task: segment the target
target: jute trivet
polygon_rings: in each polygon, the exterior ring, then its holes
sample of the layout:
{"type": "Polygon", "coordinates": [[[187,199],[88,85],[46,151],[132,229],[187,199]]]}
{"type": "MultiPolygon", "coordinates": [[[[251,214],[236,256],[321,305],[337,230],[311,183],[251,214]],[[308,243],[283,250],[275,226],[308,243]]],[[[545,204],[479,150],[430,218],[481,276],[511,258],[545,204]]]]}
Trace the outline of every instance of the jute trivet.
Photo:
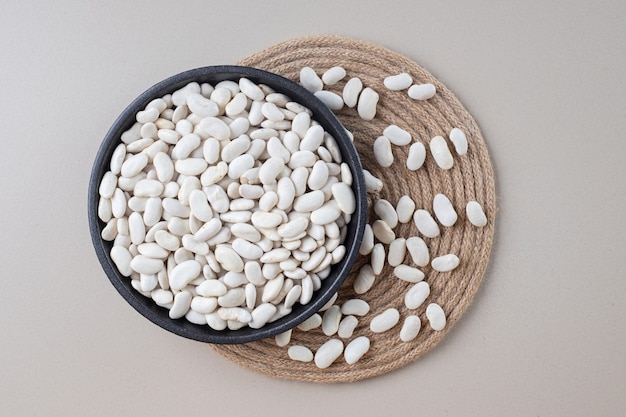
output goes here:
{"type": "MultiPolygon", "coordinates": [[[[347,280],[339,292],[337,304],[354,297],[366,300],[371,306],[370,313],[360,319],[352,339],[363,334],[371,339],[371,350],[355,365],[347,365],[341,357],[327,369],[320,370],[312,363],[299,363],[288,358],[287,347],[277,347],[273,339],[240,345],[213,345],[213,349],[228,359],[244,367],[273,377],[327,383],[355,381],[383,374],[408,364],[433,348],[452,328],[469,306],[482,280],[488,261],[492,244],[496,206],[493,172],[488,152],[476,122],[451,92],[428,72],[407,58],[374,44],[336,36],[316,36],[289,40],[242,60],[239,64],[269,70],[298,82],[301,67],[310,66],[319,74],[336,65],[344,66],[348,75],[344,80],[325,89],[341,93],[349,77],[358,77],[381,95],[375,120],[367,122],[359,118],[355,109],[345,108],[336,114],[354,137],[354,141],[362,160],[363,166],[384,182],[384,189],[372,199],[384,198],[395,205],[400,197],[406,194],[413,198],[417,207],[431,211],[434,194],[442,193],[449,197],[459,216],[457,223],[452,227],[441,227],[441,236],[431,239],[425,238],[432,257],[452,253],[457,254],[461,261],[460,266],[452,272],[440,273],[427,266],[422,269],[431,288],[431,295],[418,310],[408,310],[404,305],[404,294],[412,285],[393,276],[391,267],[387,264],[370,291],[363,295],[355,296],[352,285],[360,267],[369,261],[369,256],[360,256],[347,280]],[[383,170],[373,157],[373,142],[390,123],[410,131],[414,141],[420,141],[428,147],[429,140],[437,134],[446,137],[453,127],[460,127],[466,134],[470,145],[467,155],[460,157],[454,153],[454,166],[449,172],[438,168],[428,150],[425,165],[416,172],[408,170],[405,165],[409,146],[392,146],[395,159],[393,166],[383,170]],[[437,89],[437,96],[427,101],[415,101],[409,98],[406,91],[389,91],[383,85],[384,77],[408,71],[416,83],[433,83],[437,89]],[[391,306],[400,310],[401,320],[396,327],[382,334],[374,334],[369,329],[370,319],[391,306]],[[447,327],[438,333],[431,329],[425,316],[426,304],[435,302],[442,306],[447,316],[447,327]],[[423,322],[418,338],[409,343],[400,342],[399,333],[404,318],[412,314],[418,315],[423,322]],[[489,220],[487,227],[478,228],[471,225],[465,215],[465,205],[472,199],[482,204],[489,220]]],[[[318,328],[307,333],[294,328],[289,346],[300,343],[314,351],[330,338],[318,328]]],[[[397,237],[419,236],[414,222],[404,223],[395,228],[397,237]]],[[[404,262],[411,264],[409,253],[404,262]]],[[[376,215],[370,210],[370,220],[376,215]]]]}

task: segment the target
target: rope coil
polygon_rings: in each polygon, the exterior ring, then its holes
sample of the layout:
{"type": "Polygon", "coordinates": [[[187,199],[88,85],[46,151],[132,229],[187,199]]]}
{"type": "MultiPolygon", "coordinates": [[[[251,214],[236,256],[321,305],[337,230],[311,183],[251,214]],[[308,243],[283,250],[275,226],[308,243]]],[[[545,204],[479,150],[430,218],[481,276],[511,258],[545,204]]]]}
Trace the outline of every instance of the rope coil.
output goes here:
{"type": "MultiPolygon", "coordinates": [[[[371,341],[371,348],[356,364],[348,365],[341,357],[327,369],[318,369],[314,364],[292,361],[287,354],[287,347],[278,347],[272,339],[240,345],[211,345],[216,352],[240,366],[277,378],[328,383],[357,381],[389,372],[414,361],[437,345],[464,313],[474,297],[485,273],[493,241],[496,200],[493,170],[487,149],[479,128],[472,117],[451,92],[428,72],[407,58],[375,44],[337,36],[310,36],[283,42],[242,60],[238,64],[268,70],[298,82],[301,67],[310,66],[319,74],[336,65],[342,66],[348,72],[345,79],[325,89],[341,94],[344,85],[352,77],[360,77],[365,87],[373,88],[380,96],[376,117],[371,121],[362,120],[355,109],[345,108],[335,113],[346,128],[351,131],[364,167],[384,182],[384,189],[369,202],[383,198],[395,205],[401,196],[408,195],[415,201],[417,209],[422,208],[432,213],[432,202],[436,193],[444,193],[450,200],[460,216],[453,227],[441,227],[441,235],[433,239],[425,238],[432,258],[450,253],[456,254],[462,262],[453,272],[440,273],[428,266],[421,268],[431,289],[429,298],[417,310],[408,310],[404,305],[404,295],[412,285],[393,276],[393,268],[387,264],[367,294],[355,295],[352,286],[360,267],[369,262],[369,256],[359,256],[350,275],[340,290],[336,305],[352,298],[364,299],[371,306],[369,314],[361,318],[352,338],[343,341],[345,345],[357,336],[366,335],[371,341]],[[428,148],[429,139],[437,135],[447,137],[452,128],[457,127],[465,132],[470,149],[465,157],[454,154],[454,167],[447,171],[440,169],[428,151],[424,165],[416,172],[406,169],[406,162],[409,146],[393,146],[394,164],[385,170],[377,164],[373,154],[373,142],[390,123],[410,131],[414,141],[420,141],[428,148]],[[383,84],[383,78],[403,72],[410,73],[415,83],[433,83],[438,93],[427,101],[416,101],[408,97],[406,91],[388,91],[383,84]],[[382,334],[371,333],[368,326],[373,317],[391,306],[399,310],[401,318],[397,326],[382,334]],[[426,305],[437,302],[446,313],[447,327],[438,333],[430,329],[425,314],[426,305]],[[418,315],[422,321],[422,327],[416,339],[407,343],[400,341],[399,334],[403,319],[409,315],[418,315]],[[473,199],[481,204],[489,220],[487,226],[478,228],[470,224],[465,215],[465,205],[473,199]]],[[[289,346],[297,344],[307,346],[314,352],[329,339],[319,328],[306,332],[294,328],[289,346]]],[[[415,224],[411,221],[395,228],[397,237],[419,236],[415,224]]],[[[376,218],[370,203],[369,220],[376,218]]],[[[412,264],[408,253],[404,263],[412,264]]]]}

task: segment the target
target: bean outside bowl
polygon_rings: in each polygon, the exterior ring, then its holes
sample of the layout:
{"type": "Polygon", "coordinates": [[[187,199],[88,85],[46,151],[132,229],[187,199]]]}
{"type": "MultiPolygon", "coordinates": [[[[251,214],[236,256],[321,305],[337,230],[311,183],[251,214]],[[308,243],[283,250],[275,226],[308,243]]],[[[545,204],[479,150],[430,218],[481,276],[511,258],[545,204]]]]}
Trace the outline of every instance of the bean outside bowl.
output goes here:
{"type": "Polygon", "coordinates": [[[158,83],[139,96],[121,113],[104,138],[95,158],[88,187],[88,217],[92,241],[98,258],[108,278],[115,288],[134,309],[158,326],[180,336],[202,342],[218,344],[232,344],[245,343],[268,338],[293,328],[307,319],[327,303],[346,279],[357,256],[366,222],[367,199],[362,167],[356,150],[339,120],[319,99],[299,85],[279,75],[254,68],[237,66],[210,66],[190,70],[170,77],[158,83]],[[314,293],[311,301],[307,305],[295,304],[291,313],[258,329],[246,327],[236,330],[217,331],[206,325],[193,324],[184,318],[174,320],[169,317],[167,309],[159,306],[150,298],[143,296],[131,286],[131,278],[121,275],[111,258],[110,253],[113,243],[102,239],[101,234],[105,224],[98,218],[99,185],[104,175],[109,169],[111,157],[115,149],[121,142],[121,135],[134,124],[136,115],[152,100],[173,92],[192,82],[216,84],[225,80],[236,81],[244,76],[257,84],[265,84],[278,92],[286,94],[290,99],[303,105],[313,112],[312,118],[320,123],[336,140],[344,160],[350,167],[353,179],[352,189],[356,199],[356,210],[347,226],[347,234],[343,244],[347,249],[344,258],[332,267],[330,275],[322,281],[322,287],[314,293]]]}

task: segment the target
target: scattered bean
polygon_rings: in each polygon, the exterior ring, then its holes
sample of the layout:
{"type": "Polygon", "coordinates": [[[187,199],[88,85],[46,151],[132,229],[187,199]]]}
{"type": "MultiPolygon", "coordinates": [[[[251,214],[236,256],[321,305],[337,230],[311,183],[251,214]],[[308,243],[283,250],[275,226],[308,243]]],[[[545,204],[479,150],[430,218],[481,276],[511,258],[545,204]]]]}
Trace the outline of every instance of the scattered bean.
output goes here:
{"type": "Polygon", "coordinates": [[[370,330],[375,333],[382,333],[394,327],[398,323],[400,316],[398,310],[394,308],[389,308],[383,312],[378,315],[374,317],[370,323],[370,330]]]}
{"type": "Polygon", "coordinates": [[[411,76],[407,73],[402,73],[386,77],[383,81],[384,86],[388,89],[393,91],[397,91],[409,88],[412,84],[413,81],[411,76]]]}
{"type": "Polygon", "coordinates": [[[314,360],[317,367],[321,369],[328,368],[335,360],[339,358],[343,352],[344,346],[342,341],[338,339],[330,339],[319,347],[319,348],[315,354],[314,360]]]}
{"type": "Polygon", "coordinates": [[[474,226],[479,227],[484,227],[487,223],[487,219],[485,214],[480,203],[474,201],[470,201],[466,206],[466,214],[468,219],[474,226]]]}
{"type": "Polygon", "coordinates": [[[434,85],[429,83],[424,84],[417,84],[413,85],[409,88],[408,93],[409,97],[415,100],[427,100],[433,97],[436,93],[436,89],[434,85]]]}
{"type": "Polygon", "coordinates": [[[344,357],[347,364],[351,365],[355,363],[360,360],[365,353],[369,350],[370,346],[370,340],[365,336],[359,336],[350,342],[345,348],[344,357]]]}
{"type": "Polygon", "coordinates": [[[442,307],[435,303],[432,303],[427,306],[426,311],[426,315],[430,325],[432,329],[436,331],[440,331],[444,329],[446,325],[446,317],[442,307]]]}
{"type": "Polygon", "coordinates": [[[454,270],[460,263],[459,259],[456,255],[452,254],[449,254],[437,257],[432,260],[431,265],[434,269],[440,272],[448,272],[454,270]]]}
{"type": "Polygon", "coordinates": [[[417,315],[411,315],[406,317],[400,332],[400,339],[404,342],[408,342],[416,338],[418,334],[421,327],[421,321],[417,315]]]}

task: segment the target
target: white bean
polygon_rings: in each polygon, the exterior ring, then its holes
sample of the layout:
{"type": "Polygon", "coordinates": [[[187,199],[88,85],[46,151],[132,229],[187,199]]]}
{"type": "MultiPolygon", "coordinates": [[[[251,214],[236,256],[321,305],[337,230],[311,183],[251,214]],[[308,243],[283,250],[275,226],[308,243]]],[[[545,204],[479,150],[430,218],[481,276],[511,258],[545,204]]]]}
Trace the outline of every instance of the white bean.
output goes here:
{"type": "Polygon", "coordinates": [[[275,342],[277,346],[282,347],[286,346],[289,342],[291,337],[292,332],[292,328],[288,330],[275,336],[275,342]]]}
{"type": "Polygon", "coordinates": [[[215,312],[208,314],[205,316],[207,321],[208,326],[212,328],[214,330],[220,331],[226,329],[228,325],[226,321],[219,317],[218,312],[215,312]]]}
{"type": "Polygon", "coordinates": [[[411,76],[407,73],[402,73],[386,77],[383,81],[384,86],[388,89],[393,91],[397,91],[405,89],[410,87],[413,81],[411,76]]]}
{"type": "Polygon", "coordinates": [[[193,93],[189,95],[188,94],[186,103],[188,108],[191,112],[196,114],[201,117],[211,117],[219,115],[220,109],[217,103],[209,99],[198,93],[193,93]]]}
{"type": "Polygon", "coordinates": [[[169,312],[169,317],[172,319],[176,319],[184,317],[189,310],[191,305],[191,302],[193,297],[191,293],[187,291],[182,291],[174,296],[173,304],[169,312]]]}
{"type": "Polygon", "coordinates": [[[406,244],[408,250],[412,258],[413,262],[417,265],[422,267],[428,265],[430,260],[429,250],[424,240],[419,237],[411,237],[407,239],[406,244]]]}
{"type": "Polygon", "coordinates": [[[379,165],[386,168],[390,167],[393,163],[394,159],[393,154],[391,148],[391,144],[388,138],[384,136],[380,136],[374,141],[373,150],[375,158],[379,165]]]}
{"type": "Polygon", "coordinates": [[[336,111],[341,110],[344,104],[343,98],[337,94],[330,91],[321,90],[316,92],[313,94],[329,108],[336,111]]]}
{"type": "Polygon", "coordinates": [[[312,330],[321,326],[323,320],[320,314],[315,313],[313,315],[297,326],[298,329],[304,331],[308,331],[312,330]]]}
{"type": "Polygon", "coordinates": [[[104,174],[99,187],[99,193],[102,198],[109,199],[113,196],[117,185],[117,176],[110,171],[109,171],[104,174]]]}
{"type": "MultiPolygon", "coordinates": [[[[312,125],[307,129],[306,133],[302,139],[300,143],[300,150],[303,151],[316,152],[319,147],[320,147],[324,140],[324,131],[321,125],[312,125]]],[[[310,161],[315,161],[316,159],[314,154],[312,158],[309,154],[303,154],[301,155],[310,158],[301,162],[297,159],[292,156],[292,164],[299,166],[311,166],[314,164],[310,161]]]]}
{"type": "Polygon", "coordinates": [[[314,360],[317,367],[321,369],[328,368],[335,360],[339,358],[343,352],[344,346],[342,341],[338,339],[330,339],[321,346],[320,347],[315,354],[314,360]]]}
{"type": "Polygon", "coordinates": [[[423,272],[416,268],[411,267],[407,265],[399,265],[394,268],[394,275],[399,278],[405,281],[415,283],[423,280],[425,276],[423,272]]]}
{"type": "Polygon", "coordinates": [[[196,287],[196,292],[200,295],[206,297],[218,297],[222,296],[226,294],[228,290],[225,284],[218,280],[206,280],[196,287]]]}
{"type": "Polygon", "coordinates": [[[424,281],[418,282],[407,291],[404,298],[405,306],[409,309],[416,309],[420,307],[430,294],[430,287],[428,283],[424,281]]]}
{"type": "Polygon", "coordinates": [[[370,224],[366,224],[364,230],[362,241],[360,246],[359,253],[362,255],[366,255],[370,254],[374,246],[374,236],[372,227],[370,224]]]}
{"type": "Polygon", "coordinates": [[[130,267],[136,272],[143,274],[155,274],[159,272],[164,266],[163,261],[158,259],[149,258],[142,255],[136,255],[130,263],[130,267]]]}
{"type": "Polygon", "coordinates": [[[145,236],[145,225],[142,218],[141,214],[137,212],[133,212],[128,218],[128,223],[131,241],[133,244],[138,245],[144,242],[145,236]]]}
{"type": "Polygon", "coordinates": [[[166,306],[173,303],[174,297],[173,292],[159,288],[151,291],[151,297],[157,305],[162,306],[166,306]]]}
{"type": "Polygon", "coordinates": [[[388,224],[382,220],[376,220],[372,225],[372,230],[375,237],[381,242],[386,244],[390,244],[395,238],[395,234],[388,224]]]}
{"type": "Polygon", "coordinates": [[[113,174],[118,175],[121,173],[121,167],[125,159],[126,153],[126,148],[124,144],[120,143],[113,152],[110,163],[110,170],[113,174]]]}
{"type": "Polygon", "coordinates": [[[229,126],[225,122],[218,118],[214,117],[204,117],[198,124],[196,129],[198,134],[201,134],[201,137],[205,138],[212,137],[218,140],[225,140],[230,138],[231,132],[229,126]]]}
{"type": "Polygon", "coordinates": [[[331,336],[335,334],[338,330],[342,314],[339,306],[334,305],[324,312],[322,319],[322,329],[323,333],[327,336],[331,336]]]}
{"type": "Polygon", "coordinates": [[[409,88],[408,93],[409,97],[415,100],[427,100],[433,97],[436,93],[436,89],[434,85],[429,83],[423,84],[417,84],[413,85],[409,88]]]}
{"type": "Polygon", "coordinates": [[[377,92],[367,86],[361,93],[359,97],[357,108],[358,113],[361,118],[368,121],[373,119],[376,114],[376,107],[379,100],[379,96],[377,92]]]}
{"type": "Polygon", "coordinates": [[[209,297],[209,298],[201,296],[196,296],[192,298],[190,306],[191,309],[198,313],[203,314],[209,314],[213,312],[217,309],[217,299],[213,297],[209,297]]]}
{"type": "Polygon", "coordinates": [[[345,348],[344,357],[347,364],[351,365],[357,362],[369,351],[370,345],[370,340],[365,336],[359,336],[350,342],[345,348]]]}
{"type": "Polygon", "coordinates": [[[346,75],[346,71],[343,67],[339,66],[335,66],[325,71],[321,78],[324,84],[329,85],[333,85],[343,79],[346,75]]]}
{"type": "Polygon", "coordinates": [[[442,307],[435,303],[432,303],[427,306],[426,311],[426,315],[429,321],[431,328],[436,331],[440,331],[444,329],[446,325],[446,317],[442,307]]]}
{"type": "Polygon", "coordinates": [[[223,147],[220,154],[222,161],[228,163],[232,162],[235,158],[245,153],[249,149],[251,145],[251,141],[249,136],[244,134],[231,141],[223,147]]]}
{"type": "Polygon", "coordinates": [[[442,136],[436,136],[430,140],[430,145],[429,143],[431,153],[434,157],[435,161],[439,167],[445,170],[451,169],[454,163],[452,155],[449,149],[445,140],[442,136]]]}
{"type": "Polygon", "coordinates": [[[285,164],[282,158],[276,157],[272,157],[265,161],[261,166],[259,173],[259,178],[264,185],[271,185],[276,181],[278,174],[282,171],[285,166],[285,164]]]}
{"type": "Polygon", "coordinates": [[[201,265],[197,261],[193,260],[188,260],[177,265],[173,269],[169,275],[169,283],[170,287],[174,290],[181,290],[194,279],[200,275],[201,269],[201,265]]]}
{"type": "Polygon", "coordinates": [[[208,201],[206,194],[200,190],[193,190],[190,194],[189,198],[189,202],[191,211],[195,217],[203,222],[209,222],[213,217],[213,213],[208,201]]]}
{"type": "Polygon", "coordinates": [[[396,208],[397,217],[399,222],[404,224],[409,222],[411,219],[415,210],[415,204],[411,197],[407,195],[403,195],[398,201],[396,208]]]}
{"type": "Polygon", "coordinates": [[[398,323],[400,316],[398,310],[394,308],[389,308],[384,311],[373,318],[370,323],[370,330],[375,333],[382,333],[394,327],[398,323]]]}
{"type": "Polygon", "coordinates": [[[156,243],[165,249],[171,251],[177,250],[180,246],[180,242],[179,238],[165,230],[158,230],[154,235],[156,243]]]}
{"type": "MultiPolygon", "coordinates": [[[[189,157],[192,152],[200,145],[201,141],[200,137],[196,134],[192,133],[184,136],[175,142],[176,143],[171,152],[171,159],[177,160],[182,159],[189,157]]],[[[164,131],[160,130],[159,134],[164,131]]],[[[180,135],[178,132],[178,136],[180,135]]]]}
{"type": "Polygon", "coordinates": [[[238,272],[242,272],[244,264],[241,258],[233,248],[229,246],[221,245],[215,249],[214,253],[217,260],[223,268],[229,271],[238,272]]]}
{"type": "Polygon", "coordinates": [[[144,153],[140,153],[130,157],[122,164],[121,169],[121,175],[124,177],[131,178],[138,174],[145,168],[148,163],[148,156],[144,153]]]}
{"type": "Polygon", "coordinates": [[[424,145],[420,142],[415,142],[410,146],[406,164],[409,170],[415,171],[422,167],[425,161],[426,154],[426,150],[424,145]]]}
{"type": "Polygon", "coordinates": [[[376,243],[372,251],[371,257],[371,261],[370,261],[372,269],[375,275],[380,275],[384,266],[385,258],[385,251],[384,247],[382,243],[376,243]]]}
{"type": "Polygon", "coordinates": [[[433,210],[436,216],[440,223],[444,226],[449,227],[453,226],[456,222],[458,217],[456,212],[449,199],[445,195],[441,194],[436,194],[433,201],[433,210]]]}
{"type": "Polygon", "coordinates": [[[404,260],[406,252],[406,240],[403,238],[397,238],[389,244],[388,262],[391,267],[398,267],[404,260]]]}
{"type": "Polygon", "coordinates": [[[449,135],[450,140],[453,144],[458,155],[466,155],[468,148],[468,144],[467,139],[465,133],[461,129],[457,128],[453,128],[449,135]]]}
{"type": "Polygon", "coordinates": [[[319,76],[315,72],[312,68],[308,67],[303,67],[300,72],[300,82],[304,88],[308,90],[313,93],[319,91],[323,89],[323,82],[319,76]]]}
{"type": "Polygon", "coordinates": [[[295,117],[292,122],[292,130],[300,139],[304,138],[308,130],[311,126],[311,118],[309,114],[305,112],[299,112],[295,117]]]}
{"type": "Polygon", "coordinates": [[[417,315],[411,315],[406,317],[400,332],[400,339],[404,342],[408,342],[416,338],[418,334],[421,327],[421,321],[417,315]]]}
{"type": "Polygon", "coordinates": [[[251,324],[251,320],[252,320],[250,312],[242,308],[238,307],[220,307],[217,311],[218,316],[229,323],[229,329],[232,321],[236,322],[251,324]]]}
{"type": "Polygon", "coordinates": [[[293,360],[306,363],[313,361],[314,356],[310,349],[304,346],[298,345],[294,345],[288,348],[288,356],[293,360]]]}
{"type": "Polygon", "coordinates": [[[284,284],[285,280],[283,274],[279,274],[277,277],[270,280],[266,283],[263,289],[262,300],[265,303],[269,302],[276,298],[280,292],[284,284]]]}
{"type": "Polygon", "coordinates": [[[369,264],[364,264],[361,268],[358,275],[353,284],[353,287],[356,294],[363,294],[370,290],[375,280],[375,275],[372,268],[369,264]]]}
{"type": "Polygon", "coordinates": [[[116,245],[111,249],[110,255],[113,261],[121,274],[126,277],[130,276],[133,271],[131,267],[131,262],[133,258],[129,251],[124,247],[116,245]]]}
{"type": "Polygon", "coordinates": [[[356,328],[358,324],[358,319],[352,315],[348,315],[342,319],[339,325],[339,328],[337,333],[339,337],[344,338],[348,338],[352,337],[353,333],[356,328]]]}
{"type": "Polygon", "coordinates": [[[250,260],[255,260],[260,258],[263,254],[263,250],[255,244],[240,238],[238,238],[233,240],[231,244],[233,249],[243,258],[250,260]]]}
{"type": "Polygon", "coordinates": [[[481,205],[476,201],[469,201],[466,206],[466,214],[468,219],[474,226],[479,227],[484,227],[487,223],[487,219],[481,205]]]}
{"type": "Polygon", "coordinates": [[[194,235],[195,239],[199,241],[203,241],[205,242],[214,237],[221,229],[223,225],[219,218],[213,218],[207,222],[198,229],[194,235]]]}
{"type": "Polygon", "coordinates": [[[374,205],[374,211],[378,216],[382,220],[392,229],[396,227],[398,222],[398,216],[395,208],[387,200],[383,199],[378,199],[374,205]]]}
{"type": "Polygon", "coordinates": [[[415,211],[413,218],[416,225],[418,229],[423,235],[427,237],[432,238],[439,236],[440,230],[437,224],[433,218],[427,210],[419,209],[415,211]]]}
{"type": "Polygon", "coordinates": [[[278,308],[274,305],[269,303],[263,303],[258,306],[252,311],[251,316],[252,320],[248,323],[249,327],[254,329],[258,329],[264,326],[276,312],[278,308]]]}
{"type": "Polygon", "coordinates": [[[335,200],[331,200],[312,212],[310,218],[311,222],[319,225],[325,225],[334,221],[338,219],[341,214],[341,210],[335,200]]]}
{"type": "Polygon", "coordinates": [[[284,115],[280,109],[274,103],[266,102],[262,105],[261,110],[262,114],[269,120],[275,122],[284,120],[284,115]]]}
{"type": "Polygon", "coordinates": [[[443,272],[448,272],[454,270],[458,266],[460,262],[458,257],[454,254],[449,254],[437,257],[432,260],[431,265],[436,271],[443,272]]]}
{"type": "Polygon", "coordinates": [[[401,128],[396,125],[390,125],[383,130],[383,135],[388,138],[391,143],[398,146],[403,146],[408,144],[411,142],[412,138],[411,134],[407,131],[401,128]]]}
{"type": "Polygon", "coordinates": [[[228,211],[230,206],[230,200],[223,188],[216,184],[214,184],[204,188],[204,192],[213,210],[218,213],[224,213],[228,211]]]}
{"type": "Polygon", "coordinates": [[[369,304],[365,301],[360,299],[350,299],[343,303],[341,307],[341,313],[345,315],[349,315],[364,316],[369,312],[370,308],[369,304]]]}
{"type": "Polygon", "coordinates": [[[265,97],[265,95],[259,86],[254,83],[246,78],[243,77],[239,79],[239,87],[241,91],[248,97],[252,100],[257,101],[263,100],[265,97]]]}
{"type": "Polygon", "coordinates": [[[382,190],[383,186],[383,185],[382,181],[374,176],[367,170],[363,170],[363,174],[364,174],[367,192],[378,192],[382,190]]]}
{"type": "Polygon", "coordinates": [[[298,212],[308,213],[313,211],[319,208],[323,205],[324,201],[324,193],[320,190],[315,190],[301,195],[296,198],[293,204],[293,208],[298,212]]]}
{"type": "MultiPolygon", "coordinates": [[[[285,295],[284,306],[287,308],[291,308],[299,299],[301,295],[302,291],[302,287],[299,285],[295,285],[294,287],[290,289],[286,296],[285,295]]],[[[304,272],[304,271],[300,269],[300,270],[304,272]]],[[[303,275],[303,277],[305,276],[307,275],[303,275]]]]}
{"type": "Polygon", "coordinates": [[[164,152],[160,152],[155,155],[153,159],[153,163],[155,168],[158,180],[164,183],[171,181],[173,177],[174,173],[174,165],[170,157],[164,152]]]}
{"type": "Polygon", "coordinates": [[[314,164],[310,174],[308,178],[308,185],[311,190],[319,190],[327,183],[329,176],[328,168],[327,164],[323,161],[319,160],[314,164]]]}
{"type": "Polygon", "coordinates": [[[219,152],[220,145],[218,140],[210,137],[204,141],[203,150],[203,155],[205,159],[209,164],[213,164],[217,162],[220,155],[220,150],[219,152]]]}
{"type": "Polygon", "coordinates": [[[309,224],[308,218],[304,217],[299,217],[289,222],[280,225],[277,230],[279,235],[283,238],[294,238],[299,235],[305,231],[309,224]]]}
{"type": "Polygon", "coordinates": [[[181,174],[189,176],[195,176],[200,175],[208,168],[208,164],[204,158],[187,158],[185,159],[177,160],[174,164],[175,171],[181,174]]]}
{"type": "Polygon", "coordinates": [[[228,290],[226,294],[218,297],[218,303],[221,307],[225,307],[229,308],[236,307],[243,304],[245,301],[245,288],[234,288],[229,290],[228,290]]]}
{"type": "Polygon", "coordinates": [[[361,80],[357,77],[353,77],[345,85],[342,93],[344,102],[349,108],[353,108],[357,105],[358,99],[360,93],[363,88],[363,84],[361,80]]]}

